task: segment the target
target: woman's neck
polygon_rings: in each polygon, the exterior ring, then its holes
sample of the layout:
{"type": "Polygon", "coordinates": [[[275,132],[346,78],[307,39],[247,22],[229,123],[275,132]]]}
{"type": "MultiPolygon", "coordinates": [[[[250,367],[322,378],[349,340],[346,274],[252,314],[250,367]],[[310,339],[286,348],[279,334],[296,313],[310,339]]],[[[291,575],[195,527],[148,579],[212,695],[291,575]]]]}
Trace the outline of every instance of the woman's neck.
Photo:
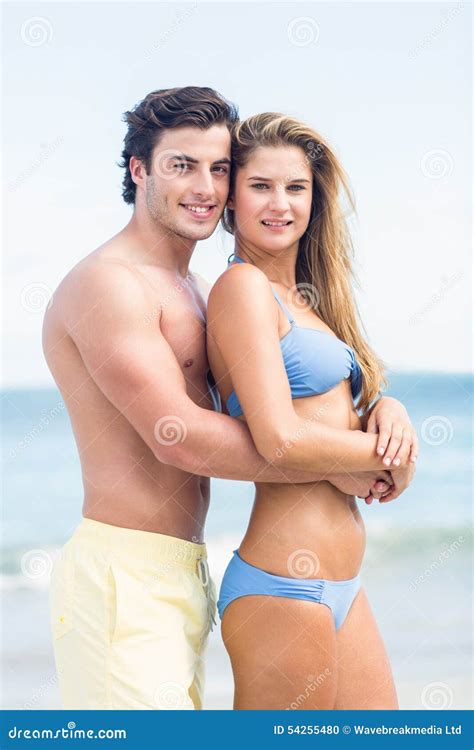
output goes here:
{"type": "Polygon", "coordinates": [[[290,289],[296,285],[295,273],[297,253],[297,248],[289,248],[282,251],[277,255],[273,255],[262,249],[242,245],[236,242],[234,254],[246,261],[257,267],[264,272],[268,279],[274,283],[278,283],[287,288],[290,289]]]}

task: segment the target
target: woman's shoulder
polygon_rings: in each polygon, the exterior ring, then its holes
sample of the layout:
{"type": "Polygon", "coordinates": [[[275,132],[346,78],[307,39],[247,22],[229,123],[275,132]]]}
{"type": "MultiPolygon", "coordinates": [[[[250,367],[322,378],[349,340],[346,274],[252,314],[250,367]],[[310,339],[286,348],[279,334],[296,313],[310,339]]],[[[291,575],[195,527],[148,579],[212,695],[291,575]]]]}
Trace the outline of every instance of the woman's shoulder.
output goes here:
{"type": "Polygon", "coordinates": [[[269,321],[278,318],[270,283],[266,275],[259,268],[247,263],[230,266],[216,281],[212,288],[208,299],[207,316],[208,326],[213,329],[226,329],[231,319],[243,325],[246,321],[250,322],[256,318],[260,320],[268,317],[269,321]]]}
{"type": "Polygon", "coordinates": [[[222,296],[229,302],[229,295],[234,295],[241,296],[242,292],[249,293],[261,293],[264,291],[270,291],[270,283],[263,271],[249,263],[235,263],[227,268],[217,279],[210,292],[209,301],[213,300],[219,300],[222,296]]]}

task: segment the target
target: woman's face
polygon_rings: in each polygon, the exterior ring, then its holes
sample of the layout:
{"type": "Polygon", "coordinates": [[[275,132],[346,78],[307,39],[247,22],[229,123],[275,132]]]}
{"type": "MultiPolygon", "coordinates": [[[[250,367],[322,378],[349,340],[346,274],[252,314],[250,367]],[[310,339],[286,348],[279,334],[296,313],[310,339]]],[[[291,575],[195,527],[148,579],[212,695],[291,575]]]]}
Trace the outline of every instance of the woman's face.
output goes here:
{"type": "Polygon", "coordinates": [[[265,146],[257,149],[252,155],[246,165],[237,170],[233,195],[228,202],[228,207],[234,210],[235,234],[243,245],[256,247],[276,256],[285,251],[297,248],[299,240],[306,230],[310,218],[312,195],[312,173],[303,150],[296,146],[286,146],[270,147],[265,146]]]}

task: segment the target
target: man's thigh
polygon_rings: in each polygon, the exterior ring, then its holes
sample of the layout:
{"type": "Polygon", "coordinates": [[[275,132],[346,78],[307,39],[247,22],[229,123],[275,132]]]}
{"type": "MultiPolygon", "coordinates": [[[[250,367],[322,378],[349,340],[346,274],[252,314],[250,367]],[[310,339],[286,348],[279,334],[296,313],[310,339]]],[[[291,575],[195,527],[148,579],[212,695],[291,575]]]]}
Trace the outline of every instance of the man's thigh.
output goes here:
{"type": "Polygon", "coordinates": [[[95,559],[93,555],[72,558],[70,554],[57,563],[53,572],[51,590],[51,607],[54,649],[62,702],[65,708],[113,708],[186,709],[201,708],[204,683],[203,655],[209,630],[211,607],[198,577],[192,570],[179,567],[155,569],[137,563],[136,570],[116,560],[95,559]]]}

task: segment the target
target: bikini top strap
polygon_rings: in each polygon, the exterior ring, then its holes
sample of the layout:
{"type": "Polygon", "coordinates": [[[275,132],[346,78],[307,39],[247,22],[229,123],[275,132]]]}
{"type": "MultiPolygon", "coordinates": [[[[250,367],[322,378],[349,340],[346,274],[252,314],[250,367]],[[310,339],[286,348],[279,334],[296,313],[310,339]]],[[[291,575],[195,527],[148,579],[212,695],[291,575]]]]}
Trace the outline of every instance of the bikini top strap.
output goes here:
{"type": "Polygon", "coordinates": [[[236,254],[234,253],[233,253],[229,256],[228,261],[228,266],[229,266],[235,261],[240,262],[238,263],[243,263],[247,262],[245,261],[236,254]]]}
{"type": "MultiPolygon", "coordinates": [[[[292,326],[295,325],[295,321],[293,317],[282,301],[277,291],[271,286],[274,297],[289,321],[292,326]]],[[[235,261],[241,263],[245,263],[246,261],[238,256],[236,253],[232,253],[228,259],[228,267],[235,261]]]]}
{"type": "Polygon", "coordinates": [[[293,317],[287,308],[282,301],[279,294],[278,293],[273,287],[271,287],[275,298],[279,305],[282,310],[287,317],[289,321],[292,326],[296,323],[293,317]]]}

